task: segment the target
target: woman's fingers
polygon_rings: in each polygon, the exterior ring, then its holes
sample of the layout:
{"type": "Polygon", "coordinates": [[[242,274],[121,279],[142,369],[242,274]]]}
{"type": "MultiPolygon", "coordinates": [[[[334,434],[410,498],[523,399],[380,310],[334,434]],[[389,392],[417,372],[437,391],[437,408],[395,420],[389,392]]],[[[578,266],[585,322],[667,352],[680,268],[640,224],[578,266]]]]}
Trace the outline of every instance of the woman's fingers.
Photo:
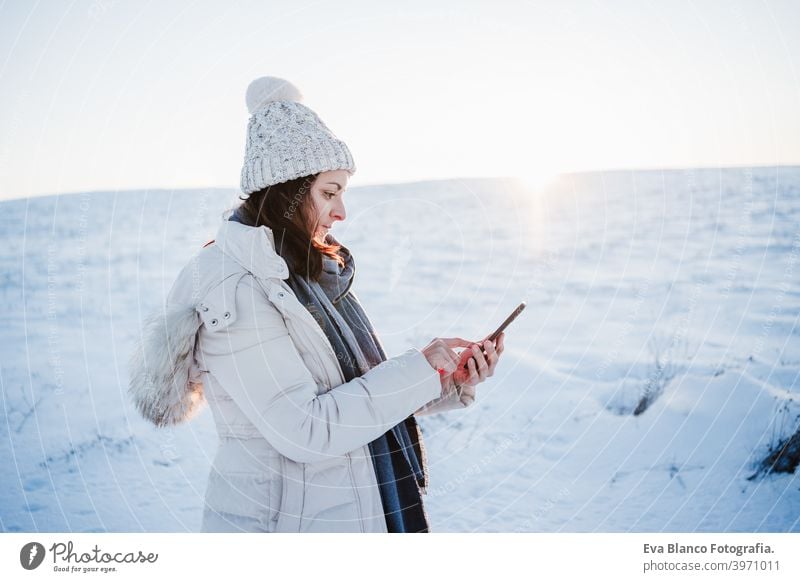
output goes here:
{"type": "Polygon", "coordinates": [[[457,338],[440,338],[447,346],[451,348],[460,347],[468,347],[473,343],[465,339],[456,337],[457,338]]]}
{"type": "MultiPolygon", "coordinates": [[[[471,348],[473,353],[473,357],[478,366],[476,366],[481,382],[486,378],[486,374],[488,370],[488,364],[484,356],[480,346],[477,344],[473,344],[471,348]]],[[[488,343],[488,339],[484,346],[484,347],[488,343]]]]}
{"type": "Polygon", "coordinates": [[[483,344],[483,349],[487,355],[484,358],[487,367],[483,368],[480,364],[482,363],[478,359],[479,367],[479,371],[484,379],[493,375],[501,353],[503,352],[504,333],[500,333],[494,342],[486,339],[483,344]]]}
{"type": "Polygon", "coordinates": [[[443,349],[437,349],[436,354],[436,365],[437,369],[442,369],[446,374],[450,374],[455,371],[457,363],[453,361],[453,359],[449,353],[443,349]]]}
{"type": "Polygon", "coordinates": [[[443,367],[448,374],[453,373],[457,368],[459,357],[449,346],[445,338],[437,338],[437,348],[443,363],[443,367]]]}
{"type": "Polygon", "coordinates": [[[486,340],[481,344],[470,343],[460,354],[459,361],[459,366],[454,377],[459,384],[467,384],[473,386],[484,381],[488,377],[493,375],[495,368],[504,349],[504,341],[505,337],[503,331],[493,342],[486,340]],[[486,351],[485,357],[482,351],[486,351]]]}
{"type": "Polygon", "coordinates": [[[504,349],[505,333],[501,332],[494,341],[488,339],[481,343],[475,343],[462,338],[435,338],[430,345],[436,352],[436,358],[439,363],[439,367],[444,370],[443,374],[450,374],[456,372],[460,383],[474,384],[482,382],[494,374],[495,368],[504,349]],[[458,353],[453,351],[454,346],[468,348],[458,353]],[[469,377],[460,382],[461,377],[469,377]]]}
{"type": "Polygon", "coordinates": [[[486,357],[488,368],[486,372],[486,376],[492,376],[496,365],[498,360],[499,355],[497,354],[494,342],[488,340],[484,342],[484,349],[487,355],[486,357]]]}
{"type": "Polygon", "coordinates": [[[422,351],[429,362],[435,369],[443,370],[448,374],[454,372],[457,368],[459,357],[445,342],[442,338],[434,338],[422,351]]]}
{"type": "Polygon", "coordinates": [[[468,362],[469,379],[465,382],[471,385],[475,385],[481,382],[480,375],[476,366],[474,358],[470,358],[468,362]]]}

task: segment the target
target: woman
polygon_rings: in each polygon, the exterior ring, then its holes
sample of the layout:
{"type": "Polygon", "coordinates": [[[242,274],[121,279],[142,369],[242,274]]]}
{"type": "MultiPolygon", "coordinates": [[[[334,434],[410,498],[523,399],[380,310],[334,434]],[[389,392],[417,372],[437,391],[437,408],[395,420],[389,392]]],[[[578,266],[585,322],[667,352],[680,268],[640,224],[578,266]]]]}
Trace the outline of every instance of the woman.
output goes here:
{"type": "Polygon", "coordinates": [[[220,227],[215,240],[205,246],[179,274],[168,297],[167,308],[146,324],[143,341],[132,362],[131,393],[140,412],[160,427],[190,419],[206,401],[213,414],[220,441],[209,476],[201,531],[334,532],[427,532],[429,527],[422,500],[427,482],[425,451],[414,416],[467,407],[475,400],[475,385],[492,375],[503,350],[503,335],[482,347],[459,338],[437,338],[421,350],[414,348],[388,359],[369,320],[351,289],[355,267],[353,255],[328,232],[334,223],[346,217],[343,196],[355,167],[350,151],[302,101],[298,89],[282,79],[263,77],[250,84],[247,95],[250,118],[241,183],[244,203],[220,227]]]}

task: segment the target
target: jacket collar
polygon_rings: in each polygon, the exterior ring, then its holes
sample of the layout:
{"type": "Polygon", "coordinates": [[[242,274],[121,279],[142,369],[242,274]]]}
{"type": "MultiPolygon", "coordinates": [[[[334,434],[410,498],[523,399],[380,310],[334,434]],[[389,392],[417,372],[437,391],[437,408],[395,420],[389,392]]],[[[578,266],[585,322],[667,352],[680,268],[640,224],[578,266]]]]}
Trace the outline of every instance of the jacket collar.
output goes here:
{"type": "Polygon", "coordinates": [[[289,269],[284,259],[275,250],[274,236],[272,230],[266,226],[253,227],[231,220],[225,220],[220,226],[216,236],[215,241],[223,253],[257,277],[266,279],[271,278],[287,279],[289,275],[289,269]]]}

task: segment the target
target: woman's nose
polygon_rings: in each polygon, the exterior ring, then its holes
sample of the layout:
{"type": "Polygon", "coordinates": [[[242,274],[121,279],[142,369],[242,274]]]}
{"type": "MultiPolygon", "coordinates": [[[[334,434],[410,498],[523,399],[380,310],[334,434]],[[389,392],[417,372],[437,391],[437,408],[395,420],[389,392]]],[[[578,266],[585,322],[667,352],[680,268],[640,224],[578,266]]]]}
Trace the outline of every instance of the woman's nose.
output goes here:
{"type": "Polygon", "coordinates": [[[336,220],[344,221],[346,217],[346,213],[344,205],[341,202],[333,207],[331,214],[336,220]]]}

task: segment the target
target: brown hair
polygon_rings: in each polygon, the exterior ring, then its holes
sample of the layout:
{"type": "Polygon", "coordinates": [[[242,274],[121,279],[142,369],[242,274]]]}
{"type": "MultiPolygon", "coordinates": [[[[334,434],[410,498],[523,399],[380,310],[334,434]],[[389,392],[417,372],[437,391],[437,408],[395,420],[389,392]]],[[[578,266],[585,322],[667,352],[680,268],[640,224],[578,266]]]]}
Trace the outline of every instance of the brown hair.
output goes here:
{"type": "Polygon", "coordinates": [[[316,218],[313,213],[313,205],[311,197],[311,187],[318,174],[314,174],[273,185],[240,198],[243,202],[238,209],[238,214],[242,222],[250,226],[268,226],[272,231],[274,236],[276,251],[285,259],[290,270],[297,274],[318,281],[322,271],[322,259],[324,255],[337,261],[343,267],[345,261],[338,253],[340,246],[335,244],[320,243],[313,238],[313,230],[316,218]]]}

